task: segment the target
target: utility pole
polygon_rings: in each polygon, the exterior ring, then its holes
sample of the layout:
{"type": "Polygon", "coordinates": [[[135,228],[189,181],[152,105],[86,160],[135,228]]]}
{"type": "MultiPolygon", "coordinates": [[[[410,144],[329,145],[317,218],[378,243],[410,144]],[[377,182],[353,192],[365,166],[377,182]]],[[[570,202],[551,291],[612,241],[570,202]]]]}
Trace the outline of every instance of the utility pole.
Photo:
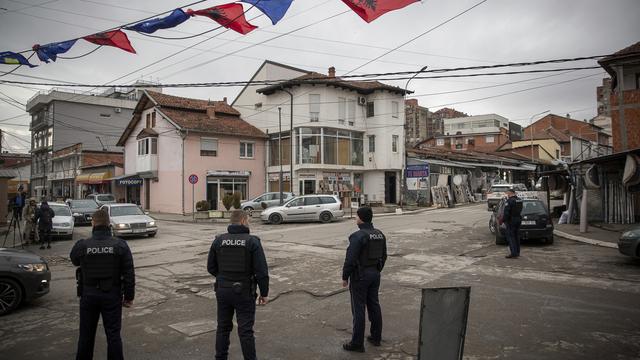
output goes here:
{"type": "Polygon", "coordinates": [[[279,163],[280,167],[279,176],[279,205],[283,205],[283,175],[282,152],[282,135],[281,112],[281,107],[278,107],[279,117],[279,134],[278,138],[279,138],[278,142],[279,154],[279,163]]]}
{"type": "Polygon", "coordinates": [[[293,165],[294,151],[293,153],[294,145],[293,147],[295,136],[294,138],[293,125],[293,98],[294,100],[293,94],[289,91],[284,89],[284,86],[279,89],[286,93],[290,96],[290,156],[290,187],[289,192],[293,193],[294,176],[293,175],[293,165]]]}

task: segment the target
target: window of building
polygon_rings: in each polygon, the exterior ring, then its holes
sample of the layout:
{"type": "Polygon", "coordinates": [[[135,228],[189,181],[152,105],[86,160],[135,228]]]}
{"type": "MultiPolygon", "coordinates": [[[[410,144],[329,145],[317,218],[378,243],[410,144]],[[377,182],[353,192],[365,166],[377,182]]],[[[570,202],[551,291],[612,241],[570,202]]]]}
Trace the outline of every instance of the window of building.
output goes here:
{"type": "Polygon", "coordinates": [[[217,156],[218,148],[218,140],[213,138],[201,138],[201,146],[200,155],[203,156],[217,156]]]}
{"type": "Polygon", "coordinates": [[[555,153],[556,151],[556,159],[559,159],[560,157],[560,150],[556,150],[555,153]]]}
{"type": "Polygon", "coordinates": [[[301,160],[302,164],[317,164],[321,163],[321,128],[299,128],[301,145],[301,160]]]}
{"type": "Polygon", "coordinates": [[[240,158],[253,158],[254,156],[254,143],[252,142],[240,142],[240,158]]]}
{"type": "Polygon", "coordinates": [[[392,152],[398,152],[398,148],[399,136],[397,135],[392,135],[392,152]]]}
{"type": "Polygon", "coordinates": [[[353,126],[355,125],[356,111],[356,100],[354,99],[349,99],[347,102],[347,108],[348,124],[349,126],[353,126]]]}
{"type": "Polygon", "coordinates": [[[444,146],[445,141],[444,140],[443,138],[440,138],[436,139],[436,145],[439,146],[444,146]]]}
{"type": "Polygon", "coordinates": [[[392,117],[394,118],[398,118],[399,116],[399,102],[397,101],[393,101],[391,102],[392,108],[392,117]]]}
{"type": "Polygon", "coordinates": [[[342,125],[344,125],[346,120],[347,112],[347,107],[346,98],[342,97],[338,97],[338,123],[342,125]]]}
{"type": "Polygon", "coordinates": [[[151,114],[151,128],[155,128],[156,126],[156,113],[154,110],[151,114]]]}
{"type": "Polygon", "coordinates": [[[489,135],[485,136],[485,142],[488,143],[494,143],[495,141],[495,139],[493,135],[489,135]]]}
{"type": "Polygon", "coordinates": [[[375,152],[375,140],[376,136],[374,135],[368,135],[368,152],[373,153],[375,152]]]}
{"type": "Polygon", "coordinates": [[[146,119],[145,128],[150,128],[151,126],[151,114],[149,113],[146,114],[146,119]]]}
{"type": "MultiPolygon", "coordinates": [[[[280,165],[279,159],[280,155],[280,143],[279,134],[270,134],[269,147],[269,166],[276,166],[280,165]]],[[[290,164],[291,138],[289,132],[283,132],[281,137],[282,153],[282,163],[286,165],[290,164]]]]}
{"type": "Polygon", "coordinates": [[[157,153],[157,138],[143,138],[145,139],[138,140],[138,155],[140,156],[152,154],[150,155],[156,155],[157,153]]]}
{"type": "Polygon", "coordinates": [[[337,130],[331,129],[323,129],[324,153],[324,164],[337,164],[338,158],[338,145],[337,130]]]}
{"type": "Polygon", "coordinates": [[[375,115],[375,103],[373,102],[367,102],[366,109],[366,117],[374,117],[375,115]]]}
{"type": "Polygon", "coordinates": [[[311,123],[312,122],[317,122],[319,121],[320,113],[320,94],[310,94],[309,97],[309,111],[310,115],[309,115],[311,123]]]}
{"type": "Polygon", "coordinates": [[[465,140],[465,144],[469,144],[474,142],[474,138],[472,137],[466,137],[465,140]]]}
{"type": "Polygon", "coordinates": [[[111,116],[111,114],[102,113],[98,115],[102,118],[110,118],[111,116]]]}

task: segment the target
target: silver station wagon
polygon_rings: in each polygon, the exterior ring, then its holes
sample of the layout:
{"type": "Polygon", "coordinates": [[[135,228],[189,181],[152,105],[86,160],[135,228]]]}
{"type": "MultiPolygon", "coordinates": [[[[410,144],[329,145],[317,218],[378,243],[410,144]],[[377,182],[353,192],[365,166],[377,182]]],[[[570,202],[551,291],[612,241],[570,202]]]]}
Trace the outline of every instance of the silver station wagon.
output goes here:
{"type": "Polygon", "coordinates": [[[126,204],[118,203],[116,204],[107,204],[102,206],[101,208],[107,211],[109,215],[111,228],[113,236],[121,237],[126,236],[148,235],[150,237],[155,236],[158,230],[155,220],[147,215],[137,204],[126,204]]]}
{"type": "Polygon", "coordinates": [[[342,204],[339,198],[333,195],[305,195],[296,197],[288,201],[282,206],[277,206],[268,208],[261,213],[261,220],[273,224],[279,224],[283,222],[312,221],[319,221],[327,223],[344,216],[342,204]]]}

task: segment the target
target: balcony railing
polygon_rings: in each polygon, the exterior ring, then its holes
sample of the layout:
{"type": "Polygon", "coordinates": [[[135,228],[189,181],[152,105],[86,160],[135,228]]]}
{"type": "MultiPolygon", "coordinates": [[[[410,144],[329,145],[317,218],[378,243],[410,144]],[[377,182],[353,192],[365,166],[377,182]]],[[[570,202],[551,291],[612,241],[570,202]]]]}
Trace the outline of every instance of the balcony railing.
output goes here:
{"type": "Polygon", "coordinates": [[[136,172],[156,172],[158,169],[158,155],[138,155],[136,161],[136,172]]]}

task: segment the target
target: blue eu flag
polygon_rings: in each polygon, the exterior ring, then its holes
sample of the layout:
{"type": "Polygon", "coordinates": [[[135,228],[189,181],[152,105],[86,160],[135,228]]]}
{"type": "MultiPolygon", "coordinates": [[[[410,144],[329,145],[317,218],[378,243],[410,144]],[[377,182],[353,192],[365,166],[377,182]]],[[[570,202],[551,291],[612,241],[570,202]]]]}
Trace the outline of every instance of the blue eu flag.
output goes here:
{"type": "Polygon", "coordinates": [[[59,54],[65,53],[74,45],[77,40],[71,40],[62,42],[52,43],[44,45],[34,45],[33,48],[37,55],[40,60],[48,64],[50,60],[55,62],[59,54]]]}
{"type": "Polygon", "coordinates": [[[273,25],[274,25],[283,18],[290,6],[293,0],[239,0],[253,5],[261,11],[271,19],[273,25]]]}
{"type": "Polygon", "coordinates": [[[180,9],[176,9],[169,15],[163,18],[156,18],[144,21],[134,25],[125,28],[125,29],[149,34],[153,33],[160,29],[164,29],[171,28],[177,26],[186,21],[190,17],[184,11],[180,9]]]}

